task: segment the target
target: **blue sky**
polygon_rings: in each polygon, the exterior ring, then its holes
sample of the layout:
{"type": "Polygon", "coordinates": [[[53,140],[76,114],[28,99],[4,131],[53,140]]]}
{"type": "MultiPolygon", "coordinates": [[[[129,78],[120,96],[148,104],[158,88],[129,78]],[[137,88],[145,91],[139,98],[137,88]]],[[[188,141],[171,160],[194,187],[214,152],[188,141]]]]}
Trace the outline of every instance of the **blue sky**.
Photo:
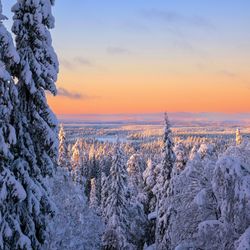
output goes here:
{"type": "MultiPolygon", "coordinates": [[[[249,47],[250,35],[249,29],[250,25],[250,1],[246,0],[202,0],[178,0],[174,1],[164,0],[154,0],[149,1],[141,0],[75,0],[71,1],[67,0],[57,0],[54,12],[56,18],[57,28],[54,32],[54,41],[61,54],[66,49],[84,49],[86,54],[92,55],[102,51],[105,47],[120,47],[124,49],[142,53],[149,48],[155,52],[161,52],[172,46],[176,46],[179,51],[186,50],[197,50],[197,53],[204,48],[204,52],[214,50],[218,53],[222,53],[227,49],[236,49],[244,46],[249,47]]],[[[13,0],[2,0],[4,8],[4,13],[11,19],[12,15],[9,8],[16,2],[13,0]]]]}

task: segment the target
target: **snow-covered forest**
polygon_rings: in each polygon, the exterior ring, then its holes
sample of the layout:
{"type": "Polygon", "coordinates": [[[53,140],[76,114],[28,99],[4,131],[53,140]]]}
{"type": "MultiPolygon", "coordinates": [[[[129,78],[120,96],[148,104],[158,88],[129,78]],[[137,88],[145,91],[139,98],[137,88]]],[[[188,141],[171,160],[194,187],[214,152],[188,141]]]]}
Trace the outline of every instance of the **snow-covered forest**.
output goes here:
{"type": "MultiPolygon", "coordinates": [[[[95,249],[250,249],[249,221],[250,167],[250,144],[247,135],[242,136],[238,128],[233,139],[227,136],[214,138],[206,135],[181,137],[172,133],[167,115],[161,138],[152,136],[155,132],[145,134],[136,132],[137,136],[135,140],[107,140],[93,139],[87,135],[77,138],[72,134],[72,128],[66,125],[66,130],[61,124],[59,135],[59,175],[64,175],[65,183],[71,181],[81,190],[85,200],[84,205],[94,213],[97,218],[92,220],[94,229],[99,224],[99,229],[92,234],[97,240],[95,249]]],[[[82,249],[93,249],[86,244],[86,239],[82,236],[82,249]]],[[[131,131],[127,138],[134,138],[135,132],[131,131]]],[[[60,235],[56,241],[63,240],[60,235]]],[[[76,134],[79,129],[74,127],[76,134]]],[[[77,209],[76,213],[83,214],[77,209]]],[[[90,223],[88,219],[83,223],[90,223]]],[[[75,225],[71,225],[74,232],[75,225]]],[[[75,236],[71,236],[73,243],[75,236]]]]}
{"type": "Polygon", "coordinates": [[[51,10],[55,0],[18,0],[12,9],[14,42],[11,34],[4,26],[5,17],[2,13],[2,6],[0,1],[0,235],[0,250],[30,249],[59,250],[63,249],[104,250],[168,250],[200,249],[209,250],[250,250],[250,140],[237,128],[233,136],[200,134],[196,136],[186,136],[182,133],[175,133],[167,114],[163,118],[164,123],[161,129],[150,129],[143,133],[138,130],[128,133],[125,140],[116,130],[109,130],[116,140],[108,140],[97,138],[96,130],[88,128],[91,133],[87,137],[84,133],[85,127],[72,130],[67,124],[58,126],[58,120],[47,104],[46,91],[56,95],[57,91],[55,84],[59,70],[59,65],[56,54],[52,46],[50,31],[54,26],[54,18],[51,10]]]}

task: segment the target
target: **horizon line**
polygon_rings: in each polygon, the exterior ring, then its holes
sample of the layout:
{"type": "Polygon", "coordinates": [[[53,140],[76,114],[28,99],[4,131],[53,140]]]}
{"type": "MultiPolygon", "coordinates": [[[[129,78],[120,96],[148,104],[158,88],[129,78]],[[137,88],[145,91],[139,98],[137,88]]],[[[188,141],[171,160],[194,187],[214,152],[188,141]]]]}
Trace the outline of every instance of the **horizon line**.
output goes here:
{"type": "Polygon", "coordinates": [[[200,112],[178,111],[177,112],[173,111],[171,112],[164,111],[160,112],[137,112],[133,113],[129,112],[119,113],[54,113],[58,116],[68,115],[77,116],[84,115],[93,116],[112,115],[147,115],[160,114],[164,114],[165,112],[169,114],[208,114],[217,114],[236,115],[250,115],[250,111],[248,112],[208,112],[204,111],[200,112]]]}

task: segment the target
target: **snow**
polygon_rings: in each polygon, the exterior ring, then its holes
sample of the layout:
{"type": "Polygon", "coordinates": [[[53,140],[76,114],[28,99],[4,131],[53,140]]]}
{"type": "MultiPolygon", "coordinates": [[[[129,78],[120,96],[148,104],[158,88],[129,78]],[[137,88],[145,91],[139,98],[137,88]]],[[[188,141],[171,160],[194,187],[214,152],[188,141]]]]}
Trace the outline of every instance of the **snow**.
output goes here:
{"type": "Polygon", "coordinates": [[[235,243],[235,250],[249,250],[250,248],[250,225],[246,230],[241,236],[235,243]]]}
{"type": "Polygon", "coordinates": [[[5,142],[3,135],[3,132],[1,128],[0,129],[0,153],[7,157],[8,157],[8,155],[9,151],[8,146],[5,142]]]}
{"type": "Polygon", "coordinates": [[[57,212],[54,219],[49,226],[49,237],[43,249],[46,250],[59,250],[63,249],[68,250],[82,249],[83,245],[85,250],[100,249],[101,243],[101,237],[104,227],[100,217],[95,214],[95,212],[88,207],[87,201],[81,186],[77,185],[71,180],[63,169],[58,169],[58,170],[54,179],[49,179],[48,184],[52,190],[52,197],[57,207],[57,212]]]}
{"type": "Polygon", "coordinates": [[[203,205],[206,203],[206,189],[203,189],[195,196],[194,201],[198,206],[202,206],[203,205]]]}
{"type": "Polygon", "coordinates": [[[145,247],[144,250],[156,250],[156,244],[152,244],[152,245],[145,247]]]}
{"type": "Polygon", "coordinates": [[[10,144],[14,144],[12,145],[16,144],[16,135],[15,128],[12,126],[8,126],[9,132],[8,140],[10,144]]]}
{"type": "MultiPolygon", "coordinates": [[[[55,0],[18,0],[12,9],[14,22],[12,30],[16,39],[15,46],[11,35],[5,28],[2,21],[6,19],[2,12],[2,5],[0,0],[0,143],[0,249],[40,249],[47,250],[100,249],[104,247],[119,249],[142,249],[147,250],[178,249],[228,249],[245,250],[250,248],[250,145],[245,142],[238,128],[233,143],[224,144],[218,139],[210,143],[203,139],[181,140],[175,144],[167,114],[165,114],[165,124],[163,138],[159,141],[146,144],[136,140],[130,145],[128,139],[115,143],[98,144],[98,150],[95,142],[83,148],[84,140],[79,137],[74,144],[67,147],[66,136],[62,125],[58,136],[57,119],[46,102],[45,90],[56,96],[56,84],[59,68],[57,56],[52,46],[52,39],[49,30],[54,27],[55,22],[51,8],[55,0]],[[57,162],[60,168],[54,173],[57,162]],[[17,84],[13,83],[15,76],[18,80],[17,84]]],[[[127,138],[138,138],[138,136],[128,135],[127,138]]]]}
{"type": "MultiPolygon", "coordinates": [[[[69,249],[99,249],[110,244],[117,246],[121,243],[130,249],[142,248],[147,249],[165,249],[166,244],[171,244],[170,249],[225,249],[225,245],[232,249],[248,249],[249,236],[250,182],[249,168],[250,164],[250,148],[248,144],[235,145],[219,152],[217,145],[201,142],[194,146],[195,142],[184,141],[172,150],[179,153],[178,164],[174,164],[171,177],[167,185],[166,193],[162,191],[166,186],[160,185],[162,164],[157,164],[163,160],[162,147],[165,153],[170,153],[171,149],[166,150],[163,144],[152,143],[147,149],[144,144],[135,151],[132,146],[121,143],[118,147],[112,143],[95,141],[86,141],[82,138],[72,139],[70,143],[67,137],[67,124],[64,131],[62,125],[60,131],[60,166],[54,178],[45,183],[46,189],[51,189],[51,196],[55,203],[57,212],[54,219],[49,224],[44,250],[69,249]],[[164,217],[162,216],[166,230],[160,243],[155,240],[155,227],[157,220],[155,189],[156,179],[158,183],[158,192],[162,192],[164,217]],[[80,169],[75,172],[62,164],[69,164],[80,169]],[[91,188],[85,184],[89,182],[91,188]],[[154,152],[157,144],[158,150],[154,152]]],[[[41,199],[43,192],[36,186],[37,182],[27,179],[32,191],[36,196],[25,194],[17,185],[12,194],[20,199],[27,199],[29,206],[29,211],[39,215],[40,205],[35,199],[41,199]]],[[[16,168],[19,174],[25,175],[25,170],[29,165],[21,161],[16,168]]],[[[3,186],[0,197],[5,198],[9,191],[3,186]]],[[[6,224],[4,231],[6,236],[12,233],[6,224]]]]}
{"type": "Polygon", "coordinates": [[[21,249],[25,249],[25,248],[29,249],[31,247],[28,247],[32,244],[31,243],[30,239],[26,236],[22,234],[17,243],[17,246],[21,249]]]}
{"type": "Polygon", "coordinates": [[[157,217],[157,211],[153,211],[155,212],[151,212],[148,216],[148,220],[155,220],[157,217]]]}
{"type": "Polygon", "coordinates": [[[9,178],[9,182],[10,184],[8,185],[12,185],[12,195],[18,199],[19,201],[20,202],[26,199],[27,195],[25,190],[23,186],[18,182],[14,176],[10,176],[9,178]]]}

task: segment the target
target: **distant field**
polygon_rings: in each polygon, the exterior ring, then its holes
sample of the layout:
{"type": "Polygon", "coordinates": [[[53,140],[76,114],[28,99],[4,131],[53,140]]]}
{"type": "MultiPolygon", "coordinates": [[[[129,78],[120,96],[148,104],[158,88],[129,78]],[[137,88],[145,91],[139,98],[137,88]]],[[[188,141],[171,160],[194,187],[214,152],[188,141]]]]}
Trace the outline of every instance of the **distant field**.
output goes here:
{"type": "MultiPolygon", "coordinates": [[[[113,142],[118,136],[122,140],[128,141],[143,140],[156,140],[162,137],[163,131],[163,127],[161,124],[155,125],[144,124],[136,125],[132,124],[102,123],[103,122],[98,123],[96,122],[91,124],[82,122],[74,122],[70,123],[69,121],[64,124],[66,130],[71,140],[78,138],[94,139],[102,141],[108,141],[113,142]]],[[[202,126],[186,126],[184,123],[183,126],[172,126],[173,135],[176,137],[184,138],[190,137],[213,138],[218,138],[222,137],[225,138],[230,139],[234,138],[235,134],[236,126],[227,126],[217,125],[211,124],[211,126],[206,125],[202,126]]],[[[244,126],[240,128],[242,135],[246,137],[250,137],[250,127],[244,126]]]]}

